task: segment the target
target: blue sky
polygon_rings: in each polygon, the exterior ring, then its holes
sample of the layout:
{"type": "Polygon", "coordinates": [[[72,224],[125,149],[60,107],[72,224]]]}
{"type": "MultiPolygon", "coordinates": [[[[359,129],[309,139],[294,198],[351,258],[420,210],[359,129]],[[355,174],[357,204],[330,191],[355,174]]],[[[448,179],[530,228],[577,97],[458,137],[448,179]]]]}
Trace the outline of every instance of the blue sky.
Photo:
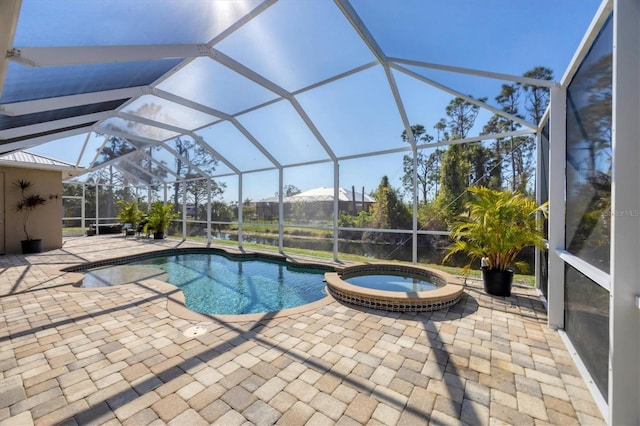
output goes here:
{"type": "MultiPolygon", "coordinates": [[[[353,0],[353,6],[387,56],[520,75],[538,64],[553,68],[555,79],[561,78],[600,2],[593,0],[491,0],[485,1],[353,0]]],[[[294,91],[373,60],[373,56],[332,1],[286,0],[277,3],[241,29],[214,47],[289,91],[294,91]]],[[[102,2],[59,2],[76,8],[75,14],[65,17],[65,29],[56,26],[43,8],[46,3],[25,1],[22,7],[34,14],[32,25],[40,24],[43,28],[36,35],[18,27],[15,45],[68,45],[79,37],[97,44],[120,44],[194,42],[203,32],[211,38],[225,26],[218,24],[220,13],[203,12],[192,26],[174,25],[169,35],[152,22],[171,25],[171,14],[180,12],[184,20],[193,19],[175,2],[165,2],[165,8],[155,8],[140,2],[113,1],[107,9],[102,2]],[[140,25],[149,25],[148,32],[118,24],[124,13],[144,18],[140,25]],[[102,20],[88,19],[96,13],[97,3],[102,20]]],[[[402,122],[382,67],[376,66],[343,79],[298,95],[296,98],[337,157],[406,146],[401,140],[402,122]]],[[[200,58],[189,65],[192,71],[189,78],[177,75],[161,83],[160,88],[233,114],[275,96],[271,93],[207,58],[200,58]]],[[[324,150],[289,102],[281,101],[262,109],[237,116],[238,121],[284,165],[327,158],[324,150]]],[[[444,109],[453,96],[395,70],[394,75],[410,124],[422,124],[435,136],[433,125],[444,115],[444,109]]],[[[340,186],[371,192],[385,173],[397,188],[402,174],[402,153],[342,161],[340,167],[340,186]]],[[[213,147],[244,171],[268,163],[256,149],[248,145],[236,128],[227,123],[196,131],[213,147]]],[[[412,71],[474,97],[488,97],[491,104],[504,82],[405,66],[412,71]]],[[[284,183],[295,185],[303,190],[333,185],[333,163],[324,163],[307,167],[285,168],[284,183]]],[[[274,195],[278,188],[278,173],[274,172],[244,174],[243,197],[256,200],[274,195]]],[[[75,163],[86,136],[82,135],[31,149],[46,155],[75,163]]],[[[237,178],[222,178],[228,189],[224,199],[234,202],[238,197],[237,178]]],[[[93,138],[80,164],[88,165],[102,139],[93,138]]],[[[492,112],[482,112],[472,133],[477,135],[492,112]]],[[[163,114],[179,124],[196,117],[182,117],[174,110],[163,114]]],[[[233,1],[235,9],[224,18],[231,23],[241,8],[233,1]]],[[[65,15],[63,7],[54,12],[65,15]]]]}

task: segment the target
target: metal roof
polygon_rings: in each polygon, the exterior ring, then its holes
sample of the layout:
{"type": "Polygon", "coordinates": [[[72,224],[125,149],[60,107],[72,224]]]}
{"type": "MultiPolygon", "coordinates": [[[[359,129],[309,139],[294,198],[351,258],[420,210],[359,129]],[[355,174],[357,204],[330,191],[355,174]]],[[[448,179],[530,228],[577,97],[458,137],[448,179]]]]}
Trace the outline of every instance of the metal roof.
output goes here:
{"type": "MultiPolygon", "coordinates": [[[[322,187],[301,192],[292,196],[282,198],[284,202],[304,202],[325,201],[329,201],[333,202],[334,198],[334,188],[322,187]]],[[[339,201],[343,201],[347,202],[354,201],[354,194],[355,196],[355,201],[360,202],[371,203],[376,202],[374,198],[361,192],[352,191],[339,187],[338,189],[339,197],[338,195],[339,201]]],[[[270,197],[259,201],[262,202],[278,202],[279,198],[277,197],[270,197]]]]}
{"type": "Polygon", "coordinates": [[[58,160],[28,151],[18,151],[7,154],[0,155],[0,162],[5,163],[21,163],[26,166],[31,166],[34,168],[40,168],[44,167],[46,168],[75,169],[75,165],[67,162],[58,160]]]}

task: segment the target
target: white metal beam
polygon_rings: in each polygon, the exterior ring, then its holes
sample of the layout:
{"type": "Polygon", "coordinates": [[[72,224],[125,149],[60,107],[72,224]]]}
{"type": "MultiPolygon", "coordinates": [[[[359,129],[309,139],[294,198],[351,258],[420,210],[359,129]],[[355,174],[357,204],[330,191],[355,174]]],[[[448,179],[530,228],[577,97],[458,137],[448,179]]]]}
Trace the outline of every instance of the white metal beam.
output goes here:
{"type": "Polygon", "coordinates": [[[452,95],[465,100],[473,104],[513,121],[531,129],[537,130],[537,125],[529,122],[492,106],[448,87],[405,68],[395,64],[391,64],[390,66],[395,69],[417,79],[433,86],[452,95]]]}
{"type": "Polygon", "coordinates": [[[238,201],[237,206],[238,210],[237,214],[238,220],[238,247],[241,251],[243,248],[243,175],[241,172],[238,176],[238,201]]]}
{"type": "MultiPolygon", "coordinates": [[[[149,157],[150,161],[156,165],[157,166],[161,168],[174,177],[176,181],[183,179],[176,173],[161,162],[151,157],[149,157]]],[[[166,179],[163,179],[163,183],[167,181],[166,179]]]]}
{"type": "MultiPolygon", "coordinates": [[[[155,95],[165,99],[193,109],[198,110],[211,115],[216,116],[223,120],[227,121],[234,125],[257,149],[279,168],[281,166],[275,159],[257,140],[253,135],[236,120],[234,116],[230,115],[218,110],[205,106],[165,91],[158,89],[153,89],[152,93],[155,95]]],[[[223,162],[233,170],[239,172],[238,168],[229,162],[222,156],[218,154],[215,156],[223,160],[223,162]]],[[[207,147],[213,150],[199,135],[198,137],[203,141],[205,149],[207,147]]],[[[210,126],[216,124],[216,122],[205,125],[210,126]]],[[[186,132],[193,136],[195,132],[186,132]]]]}
{"type": "Polygon", "coordinates": [[[193,138],[195,142],[199,144],[202,148],[209,152],[212,156],[221,161],[229,168],[236,173],[240,173],[240,170],[208,144],[202,137],[193,132],[187,133],[193,138]]]}
{"type": "Polygon", "coordinates": [[[640,50],[640,1],[614,0],[613,42],[613,62],[612,149],[613,157],[612,174],[611,283],[609,317],[609,381],[608,398],[609,410],[608,423],[613,425],[640,424],[640,309],[635,303],[640,294],[640,227],[638,219],[640,208],[640,148],[638,144],[640,140],[640,62],[637,55],[640,50]]]}
{"type": "Polygon", "coordinates": [[[298,114],[321,145],[327,154],[332,160],[336,160],[336,156],[332,149],[322,135],[313,122],[299,103],[295,97],[291,96],[289,100],[291,104],[298,114]]]}
{"type": "MultiPolygon", "coordinates": [[[[143,181],[140,177],[138,177],[124,169],[120,163],[116,163],[118,164],[113,164],[113,167],[126,177],[128,179],[138,183],[146,186],[149,185],[148,183],[143,181]]],[[[129,164],[131,163],[126,163],[124,160],[123,163],[129,164]]]]}
{"type": "Polygon", "coordinates": [[[98,134],[103,135],[110,135],[126,139],[132,139],[150,146],[159,145],[160,141],[142,136],[129,133],[117,130],[95,127],[95,125],[93,131],[98,134]]]}
{"type": "Polygon", "coordinates": [[[185,157],[167,145],[163,142],[162,142],[158,144],[161,146],[176,157],[177,158],[184,162],[190,168],[194,170],[203,177],[208,178],[208,174],[195,165],[189,160],[185,157]]]}
{"type": "Polygon", "coordinates": [[[88,126],[64,131],[26,139],[18,141],[3,143],[0,140],[0,153],[10,152],[16,150],[25,149],[63,138],[75,136],[92,130],[92,126],[88,126]]]}
{"type": "Polygon", "coordinates": [[[212,59],[221,64],[254,82],[286,99],[288,99],[291,95],[289,92],[275,83],[259,74],[253,70],[220,51],[214,48],[211,48],[209,54],[212,59]]]}
{"type": "Polygon", "coordinates": [[[339,213],[339,188],[340,184],[339,177],[339,162],[334,160],[333,165],[334,165],[333,170],[334,195],[333,212],[333,259],[336,263],[339,259],[338,253],[339,245],[339,219],[338,221],[339,213]]]}
{"type": "MultiPolygon", "coordinates": [[[[514,132],[496,133],[483,135],[461,139],[449,140],[445,140],[434,143],[416,145],[416,149],[425,149],[443,146],[462,144],[500,138],[505,138],[513,136],[518,136],[529,135],[535,133],[533,130],[523,129],[514,132]]],[[[391,149],[344,156],[338,158],[339,161],[345,160],[396,153],[404,152],[408,152],[412,150],[412,146],[408,146],[391,149]]]]}
{"type": "Polygon", "coordinates": [[[265,0],[252,10],[248,13],[244,14],[241,18],[223,31],[212,39],[206,46],[211,47],[220,42],[233,33],[249,22],[257,16],[266,10],[271,6],[276,3],[277,0],[265,0]]]}
{"type": "MultiPolygon", "coordinates": [[[[543,170],[542,166],[543,160],[542,133],[540,127],[536,135],[536,147],[535,184],[535,199],[536,203],[541,204],[543,203],[542,196],[543,193],[542,182],[548,182],[548,177],[542,177],[543,170]]],[[[536,247],[534,253],[534,276],[536,289],[540,290],[542,286],[541,273],[540,275],[542,258],[541,253],[542,249],[536,247]]],[[[538,213],[538,219],[542,220],[542,213],[538,213]]]]}
{"type": "MultiPolygon", "coordinates": [[[[0,52],[7,52],[11,50],[21,6],[21,0],[5,0],[0,2],[0,52]]],[[[2,95],[8,64],[6,57],[3,54],[0,60],[0,96],[2,95]]]]}
{"type": "Polygon", "coordinates": [[[259,142],[237,119],[233,118],[231,122],[255,147],[278,168],[282,167],[275,157],[265,148],[259,142]]]}
{"type": "Polygon", "coordinates": [[[558,82],[550,80],[544,80],[487,71],[477,70],[469,68],[458,67],[406,59],[389,57],[388,61],[398,64],[401,64],[445,71],[450,72],[476,76],[507,81],[512,81],[526,85],[550,88],[559,84],[558,82]]]}
{"type": "Polygon", "coordinates": [[[413,134],[403,102],[399,92],[395,78],[388,65],[384,64],[384,69],[387,79],[389,85],[391,90],[399,113],[405,129],[406,136],[412,146],[415,146],[417,143],[413,134]]]}
{"type": "Polygon", "coordinates": [[[573,77],[578,68],[589,51],[600,30],[613,10],[613,0],[603,0],[572,59],[569,63],[570,64],[565,73],[560,81],[561,85],[566,87],[573,77]]]}
{"type": "Polygon", "coordinates": [[[412,146],[415,147],[416,143],[397,85],[394,77],[389,67],[388,59],[386,55],[348,0],[335,0],[335,3],[369,49],[383,67],[385,72],[386,77],[403,124],[407,138],[412,146]]]}
{"type": "MultiPolygon", "coordinates": [[[[529,135],[535,132],[526,128],[512,132],[489,134],[455,140],[445,140],[433,143],[417,145],[416,149],[425,149],[456,144],[461,144],[499,138],[502,138],[529,135]]],[[[404,152],[408,152],[412,150],[412,146],[406,146],[392,149],[344,156],[336,158],[338,161],[360,158],[404,152]]],[[[245,174],[276,170],[280,167],[287,168],[326,163],[333,161],[327,158],[319,160],[283,165],[277,164],[273,167],[269,167],[249,170],[237,171],[245,174]]],[[[130,139],[138,140],[146,143],[150,146],[162,146],[160,142],[138,136],[115,131],[109,131],[108,134],[125,138],[130,139]]],[[[228,172],[227,174],[219,175],[212,174],[211,177],[229,176],[228,172]]],[[[252,138],[249,132],[245,136],[252,138]]],[[[266,156],[270,154],[265,150],[266,156]]],[[[236,122],[234,118],[231,123],[236,122]]],[[[255,143],[259,145],[256,140],[255,143]]]]}
{"type": "Polygon", "coordinates": [[[91,136],[92,132],[88,132],[76,162],[75,165],[76,168],[79,167],[80,163],[85,151],[91,136]]]}
{"type": "Polygon", "coordinates": [[[105,111],[96,113],[62,119],[24,126],[0,130],[0,139],[10,139],[23,137],[31,135],[35,135],[48,132],[84,124],[99,121],[108,118],[112,116],[112,111],[105,111]]]}
{"type": "Polygon", "coordinates": [[[140,151],[143,155],[143,156],[170,174],[177,178],[177,180],[180,180],[181,178],[177,173],[172,170],[163,163],[154,158],[149,154],[142,150],[140,151]]]}
{"type": "Polygon", "coordinates": [[[233,117],[221,111],[204,105],[174,94],[160,89],[154,88],[149,91],[150,94],[189,108],[226,120],[229,120],[233,117]]]}
{"type": "Polygon", "coordinates": [[[551,184],[549,190],[549,234],[548,238],[549,244],[548,326],[553,329],[564,329],[564,303],[565,269],[564,262],[560,256],[565,248],[565,221],[566,133],[566,89],[562,87],[552,87],[550,93],[550,105],[551,109],[549,142],[550,147],[549,164],[549,180],[551,184]]]}
{"type": "Polygon", "coordinates": [[[216,61],[278,95],[288,100],[320,144],[330,158],[335,159],[335,155],[330,147],[315,125],[293,95],[285,89],[268,79],[223,53],[213,48],[211,48],[210,57],[216,61]]]}
{"type": "Polygon", "coordinates": [[[207,240],[207,244],[211,244],[211,188],[211,179],[207,179],[207,189],[206,212],[206,220],[207,226],[206,230],[207,240]]]}
{"type": "Polygon", "coordinates": [[[0,104],[0,114],[14,116],[72,107],[134,97],[145,94],[146,86],[138,86],[136,87],[118,89],[96,92],[85,93],[73,95],[42,99],[14,103],[0,104]]]}
{"type": "Polygon", "coordinates": [[[103,141],[102,143],[96,152],[93,159],[92,160],[89,164],[88,170],[92,170],[94,166],[100,155],[101,155],[104,148],[106,144],[108,139],[108,135],[104,135],[103,141]]]}
{"type": "Polygon", "coordinates": [[[181,127],[168,124],[167,123],[151,119],[137,115],[125,112],[116,112],[115,116],[123,119],[129,121],[149,126],[158,128],[172,132],[176,133],[179,135],[183,135],[189,132],[191,130],[181,127]]]}
{"type": "Polygon", "coordinates": [[[324,86],[328,84],[342,79],[373,67],[379,65],[378,61],[373,61],[336,75],[316,83],[310,85],[290,93],[295,96],[317,88],[324,86]]]}
{"type": "Polygon", "coordinates": [[[283,202],[284,198],[284,184],[283,169],[279,167],[278,174],[278,203],[279,209],[278,232],[278,251],[283,254],[284,246],[284,233],[283,235],[284,227],[284,206],[283,202]]]}
{"type": "MultiPolygon", "coordinates": [[[[371,62],[336,75],[297,90],[290,93],[293,97],[306,92],[323,86],[349,76],[378,65],[380,64],[376,61],[371,62]]],[[[265,107],[285,99],[279,95],[276,98],[248,108],[233,114],[233,117],[237,117],[265,107]]]]}
{"type": "Polygon", "coordinates": [[[88,174],[94,172],[100,172],[109,166],[117,164],[120,161],[122,161],[130,156],[134,155],[139,151],[133,151],[128,153],[108,160],[102,163],[95,165],[93,163],[91,167],[87,168],[84,174],[88,174]]]}
{"type": "MultiPolygon", "coordinates": [[[[159,184],[162,180],[155,175],[150,171],[145,169],[136,163],[137,162],[130,161],[131,157],[127,157],[129,158],[123,160],[122,163],[134,168],[138,170],[142,173],[151,178],[151,182],[145,182],[144,181],[145,185],[149,185],[153,184],[153,180],[156,180],[159,184]]],[[[117,165],[121,163],[116,163],[116,165],[117,165]]]]}
{"type": "MultiPolygon", "coordinates": [[[[273,4],[276,0],[265,0],[251,11],[243,16],[211,40],[205,46],[198,45],[199,49],[207,49],[207,56],[208,54],[208,49],[215,45],[250,21],[264,11],[268,9],[269,6],[273,4]]],[[[157,90],[158,85],[169,78],[192,62],[196,58],[192,57],[187,57],[177,66],[169,72],[163,75],[151,84],[152,90],[157,90]]]]}
{"type": "Polygon", "coordinates": [[[380,64],[387,64],[387,58],[380,46],[364,24],[353,7],[351,5],[348,0],[335,0],[335,3],[352,26],[377,59],[380,64]]]}
{"type": "Polygon", "coordinates": [[[108,46],[72,46],[50,47],[17,47],[7,52],[7,59],[29,66],[38,67],[106,63],[126,62],[180,58],[190,58],[208,55],[208,48],[203,44],[168,44],[166,45],[130,45],[108,46]]]}

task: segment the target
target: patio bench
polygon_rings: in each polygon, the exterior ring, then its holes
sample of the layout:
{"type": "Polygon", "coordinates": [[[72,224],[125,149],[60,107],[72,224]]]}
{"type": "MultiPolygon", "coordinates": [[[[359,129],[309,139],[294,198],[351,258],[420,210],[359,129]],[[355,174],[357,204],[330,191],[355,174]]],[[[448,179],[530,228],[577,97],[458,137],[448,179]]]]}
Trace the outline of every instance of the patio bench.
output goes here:
{"type": "Polygon", "coordinates": [[[91,224],[87,232],[87,236],[97,235],[96,234],[98,230],[100,235],[107,234],[118,234],[122,233],[123,225],[118,223],[116,224],[98,224],[96,228],[96,224],[91,224]]]}

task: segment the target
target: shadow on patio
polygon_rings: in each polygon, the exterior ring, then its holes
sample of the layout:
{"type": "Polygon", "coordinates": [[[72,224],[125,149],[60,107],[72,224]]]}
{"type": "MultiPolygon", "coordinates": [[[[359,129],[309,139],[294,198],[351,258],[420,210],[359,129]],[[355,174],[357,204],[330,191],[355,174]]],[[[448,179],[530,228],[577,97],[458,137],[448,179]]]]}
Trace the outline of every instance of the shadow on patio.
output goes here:
{"type": "MultiPolygon", "coordinates": [[[[486,295],[471,282],[460,302],[451,309],[421,314],[398,314],[354,308],[334,302],[314,310],[281,318],[269,313],[253,322],[189,321],[172,316],[166,309],[166,294],[144,285],[123,285],[103,291],[64,292],[38,273],[46,264],[31,264],[27,273],[18,278],[19,285],[4,272],[1,284],[14,289],[14,294],[2,297],[2,330],[0,356],[0,420],[33,422],[37,424],[167,423],[192,424],[271,424],[338,423],[351,424],[486,424],[495,421],[517,424],[533,424],[540,420],[555,424],[602,423],[599,413],[559,336],[545,326],[543,306],[531,289],[517,288],[512,299],[496,299],[486,295]],[[185,333],[196,325],[206,332],[195,336],[185,333]]],[[[112,245],[107,257],[168,247],[164,245],[145,246],[120,239],[102,239],[103,244],[112,245]]],[[[58,255],[83,257],[85,239],[70,240],[63,250],[52,252],[46,268],[53,267],[58,255]]]]}

